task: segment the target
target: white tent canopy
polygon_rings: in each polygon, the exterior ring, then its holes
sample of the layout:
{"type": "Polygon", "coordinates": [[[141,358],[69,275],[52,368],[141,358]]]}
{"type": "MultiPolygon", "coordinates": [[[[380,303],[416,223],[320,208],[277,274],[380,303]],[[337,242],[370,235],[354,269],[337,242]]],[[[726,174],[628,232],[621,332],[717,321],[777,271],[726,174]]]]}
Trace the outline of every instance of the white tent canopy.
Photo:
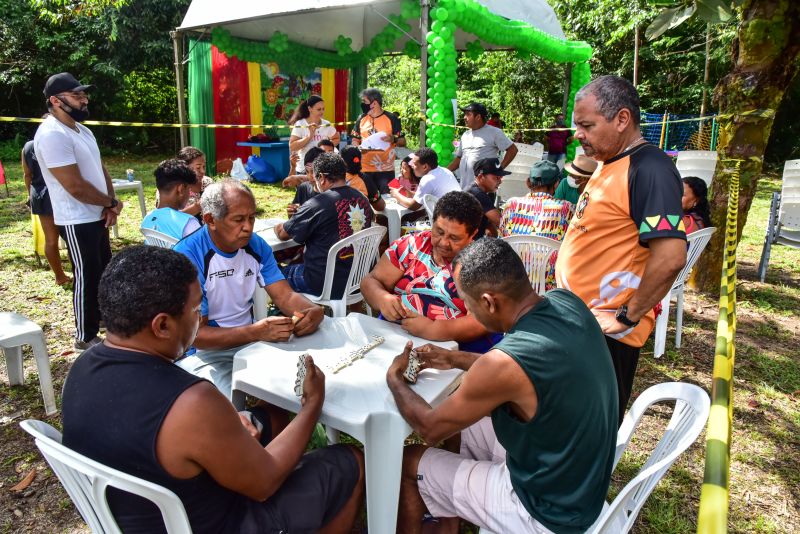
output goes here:
{"type": "MultiPolygon", "coordinates": [[[[401,2],[397,0],[295,0],[291,2],[272,0],[267,1],[241,0],[193,0],[178,31],[208,31],[217,26],[224,26],[233,36],[260,41],[267,41],[276,30],[287,34],[290,40],[319,49],[334,50],[333,43],[339,34],[352,38],[352,50],[357,51],[364,47],[387,23],[386,16],[400,13],[401,2]]],[[[512,20],[520,20],[563,40],[564,34],[553,10],[545,0],[477,0],[493,12],[512,20]]],[[[466,43],[476,38],[459,30],[455,35],[457,48],[464,50],[466,43]]],[[[417,42],[421,42],[419,25],[410,20],[411,29],[410,34],[417,42]]],[[[401,51],[407,39],[399,39],[394,51],[401,51]]],[[[483,42],[484,49],[492,49],[493,45],[483,42]]]]}

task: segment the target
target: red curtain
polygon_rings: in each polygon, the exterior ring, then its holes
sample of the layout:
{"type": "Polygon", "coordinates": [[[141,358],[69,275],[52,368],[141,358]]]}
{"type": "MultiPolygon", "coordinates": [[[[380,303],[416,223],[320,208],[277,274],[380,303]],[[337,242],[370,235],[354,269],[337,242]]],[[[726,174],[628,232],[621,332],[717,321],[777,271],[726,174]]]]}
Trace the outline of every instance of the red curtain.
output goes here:
{"type": "MultiPolygon", "coordinates": [[[[334,74],[335,76],[335,122],[340,123],[347,120],[347,108],[349,95],[348,92],[349,70],[336,70],[334,74]]],[[[349,131],[346,125],[340,125],[335,127],[340,131],[349,131]]]]}
{"type": "MultiPolygon", "coordinates": [[[[216,46],[212,46],[212,74],[214,119],[217,124],[250,124],[248,75],[247,64],[235,57],[229,57],[219,51],[216,46]]],[[[245,164],[252,150],[248,147],[237,147],[236,142],[246,141],[250,131],[244,128],[227,129],[223,128],[215,128],[216,154],[217,161],[229,158],[233,160],[240,156],[245,164]]]]}

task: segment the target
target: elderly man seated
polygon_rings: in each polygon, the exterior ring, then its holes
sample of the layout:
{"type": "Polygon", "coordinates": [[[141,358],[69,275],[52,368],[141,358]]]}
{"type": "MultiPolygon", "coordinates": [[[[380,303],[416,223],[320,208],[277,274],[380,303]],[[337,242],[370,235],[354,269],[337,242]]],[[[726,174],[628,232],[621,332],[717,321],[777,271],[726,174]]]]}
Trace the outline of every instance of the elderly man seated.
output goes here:
{"type": "Polygon", "coordinates": [[[281,272],[267,243],[253,232],[256,209],[255,199],[247,186],[236,180],[226,180],[209,186],[203,194],[201,201],[205,226],[179,242],[173,249],[186,255],[196,267],[202,291],[201,323],[194,345],[195,350],[178,360],[177,364],[191,373],[211,381],[227,396],[231,395],[232,356],[243,345],[257,341],[287,341],[292,333],[301,336],[315,332],[323,318],[322,309],[291,289],[281,272]],[[253,323],[252,296],[258,287],[263,287],[273,302],[285,316],[266,318],[253,323]],[[293,324],[293,316],[300,319],[293,324]]]}
{"type": "Polygon", "coordinates": [[[427,193],[438,199],[447,193],[453,191],[459,191],[461,187],[452,172],[446,168],[439,166],[437,153],[431,148],[423,147],[414,152],[409,164],[419,181],[417,188],[412,198],[407,197],[397,188],[390,189],[391,196],[401,205],[412,210],[417,210],[422,207],[423,198],[427,193]]]}
{"type": "Polygon", "coordinates": [[[193,215],[181,211],[186,205],[190,195],[190,187],[196,183],[197,179],[195,172],[179,159],[170,159],[161,162],[154,172],[159,196],[159,207],[146,215],[141,224],[141,229],[151,229],[170,236],[179,240],[200,228],[200,223],[193,215]]]}
{"type": "MultiPolygon", "coordinates": [[[[328,252],[335,243],[363,229],[371,226],[374,215],[367,198],[347,184],[345,162],[337,153],[324,153],[317,157],[313,166],[313,181],[319,193],[310,199],[286,222],[275,226],[274,231],[277,237],[284,241],[292,239],[301,244],[305,244],[304,263],[287,265],[282,272],[293,290],[318,296],[322,293],[326,273],[328,252]]],[[[332,298],[341,298],[352,266],[353,247],[347,247],[340,251],[335,264],[334,279],[331,294],[332,298]]]]}
{"type": "Polygon", "coordinates": [[[460,454],[415,444],[405,450],[397,532],[420,533],[425,510],[439,519],[439,531],[458,532],[458,517],[497,533],[585,532],[599,516],[605,500],[613,466],[618,425],[616,381],[613,366],[599,324],[585,304],[570,292],[559,288],[540,296],[533,291],[523,264],[512,248],[500,239],[479,239],[454,258],[454,281],[471,314],[488,330],[508,333],[492,350],[482,355],[425,346],[416,349],[423,368],[466,370],[459,388],[434,410],[408,386],[402,375],[409,361],[410,342],[387,371],[387,381],[402,416],[431,445],[460,432],[460,454]]]}
{"type": "Polygon", "coordinates": [[[475,238],[483,213],[478,201],[467,192],[454,191],[444,195],[436,204],[431,230],[407,235],[397,240],[389,247],[376,266],[361,282],[361,291],[368,304],[379,311],[384,319],[397,322],[410,334],[430,340],[455,340],[466,350],[485,352],[500,336],[491,334],[472,316],[468,314],[463,299],[459,296],[452,278],[451,263],[454,257],[475,238]]]}
{"type": "MultiPolygon", "coordinates": [[[[107,266],[99,285],[99,306],[107,328],[106,340],[83,353],[71,366],[63,391],[63,445],[102,464],[158,484],[174,492],[183,502],[193,533],[243,532],[350,532],[361,505],[364,491],[362,454],[356,449],[344,446],[327,447],[304,455],[325,398],[325,377],[308,356],[300,411],[281,433],[268,419],[260,432],[244,417],[238,416],[232,404],[212,385],[172,364],[191,344],[198,330],[203,297],[196,269],[185,256],[164,248],[137,246],[121,251],[107,266]]],[[[105,493],[112,512],[123,532],[164,532],[161,514],[155,506],[129,493],[111,488],[105,493]]]]}

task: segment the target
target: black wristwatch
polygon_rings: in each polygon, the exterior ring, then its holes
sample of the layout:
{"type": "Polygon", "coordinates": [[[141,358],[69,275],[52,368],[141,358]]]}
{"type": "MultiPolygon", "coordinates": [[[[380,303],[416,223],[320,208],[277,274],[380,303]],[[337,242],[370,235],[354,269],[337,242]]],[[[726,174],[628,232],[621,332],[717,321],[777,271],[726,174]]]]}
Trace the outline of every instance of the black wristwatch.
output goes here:
{"type": "Polygon", "coordinates": [[[639,321],[633,321],[627,317],[628,307],[627,305],[622,305],[617,309],[615,317],[617,321],[629,327],[636,327],[639,323],[639,321]]]}
{"type": "Polygon", "coordinates": [[[116,198],[112,198],[111,205],[106,207],[108,208],[106,209],[114,209],[119,203],[117,199],[116,198]]]}

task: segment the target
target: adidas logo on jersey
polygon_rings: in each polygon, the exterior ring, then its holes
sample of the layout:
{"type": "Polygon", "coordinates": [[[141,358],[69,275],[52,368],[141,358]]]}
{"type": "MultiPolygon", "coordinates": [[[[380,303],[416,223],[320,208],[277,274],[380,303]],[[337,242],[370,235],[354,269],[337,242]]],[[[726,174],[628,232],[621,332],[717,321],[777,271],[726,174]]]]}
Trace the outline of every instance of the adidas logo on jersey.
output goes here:
{"type": "Polygon", "coordinates": [[[254,274],[252,270],[248,268],[245,274],[245,277],[253,276],[254,274]]]}

